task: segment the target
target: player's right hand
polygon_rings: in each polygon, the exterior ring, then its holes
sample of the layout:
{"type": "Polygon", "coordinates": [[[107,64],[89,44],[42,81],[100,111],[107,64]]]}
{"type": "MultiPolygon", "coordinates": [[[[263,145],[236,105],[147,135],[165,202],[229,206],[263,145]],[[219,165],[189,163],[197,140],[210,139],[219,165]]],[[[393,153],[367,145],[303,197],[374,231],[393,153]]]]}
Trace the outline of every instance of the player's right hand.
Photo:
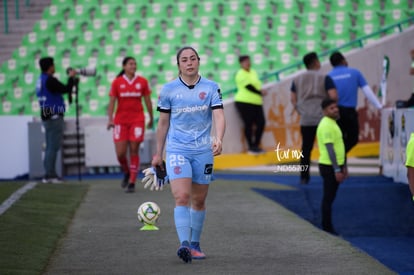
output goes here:
{"type": "Polygon", "coordinates": [[[161,166],[163,164],[163,160],[161,156],[157,155],[154,155],[151,163],[151,166],[155,167],[157,166],[161,166]]]}
{"type": "Polygon", "coordinates": [[[71,77],[75,77],[77,74],[76,70],[71,69],[68,73],[68,76],[71,77]]]}
{"type": "Polygon", "coordinates": [[[114,123],[110,121],[110,122],[107,123],[107,130],[111,130],[109,129],[114,128],[114,123]]]}

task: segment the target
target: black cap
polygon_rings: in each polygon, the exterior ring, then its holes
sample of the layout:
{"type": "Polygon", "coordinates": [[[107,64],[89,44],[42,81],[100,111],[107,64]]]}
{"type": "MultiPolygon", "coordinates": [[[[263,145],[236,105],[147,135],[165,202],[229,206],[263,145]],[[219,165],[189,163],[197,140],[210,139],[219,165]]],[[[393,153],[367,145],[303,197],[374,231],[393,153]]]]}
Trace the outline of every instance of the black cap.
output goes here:
{"type": "Polygon", "coordinates": [[[50,67],[54,65],[54,61],[52,57],[44,57],[39,60],[39,64],[42,72],[46,72],[50,67]]]}

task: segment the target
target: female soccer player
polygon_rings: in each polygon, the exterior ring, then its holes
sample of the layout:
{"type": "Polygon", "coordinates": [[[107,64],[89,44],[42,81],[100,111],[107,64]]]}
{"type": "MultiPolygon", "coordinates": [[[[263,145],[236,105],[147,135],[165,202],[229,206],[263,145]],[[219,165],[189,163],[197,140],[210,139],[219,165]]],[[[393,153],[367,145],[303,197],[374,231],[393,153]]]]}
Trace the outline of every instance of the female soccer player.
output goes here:
{"type": "Polygon", "coordinates": [[[175,200],[174,219],[180,245],[176,255],[185,262],[189,263],[193,259],[204,259],[205,255],[200,248],[200,236],[202,231],[206,210],[205,200],[208,192],[209,184],[212,179],[213,163],[213,156],[219,155],[222,150],[222,141],[225,130],[225,121],[220,91],[217,84],[199,75],[200,58],[196,50],[191,47],[183,47],[178,52],[176,58],[179,71],[179,77],[166,84],[161,91],[157,109],[160,113],[156,137],[157,141],[157,149],[152,161],[152,166],[162,165],[162,157],[166,140],[166,169],[171,185],[172,194],[175,200]],[[212,118],[214,118],[215,130],[215,136],[210,136],[212,125],[212,118]]]}
{"type": "Polygon", "coordinates": [[[126,192],[130,193],[135,191],[135,183],[137,174],[139,167],[139,156],[138,151],[141,143],[144,139],[145,119],[141,98],[143,97],[149,116],[148,128],[153,128],[153,114],[150,94],[151,94],[147,79],[141,76],[136,75],[137,64],[133,57],[125,57],[122,63],[123,69],[113,81],[109,95],[110,99],[108,110],[108,120],[107,129],[113,128],[113,136],[117,157],[124,175],[124,178],[121,184],[122,188],[126,187],[126,192]],[[113,117],[115,102],[117,102],[117,107],[115,117],[113,117]],[[129,152],[130,162],[128,166],[127,153],[129,147],[129,152]]]}

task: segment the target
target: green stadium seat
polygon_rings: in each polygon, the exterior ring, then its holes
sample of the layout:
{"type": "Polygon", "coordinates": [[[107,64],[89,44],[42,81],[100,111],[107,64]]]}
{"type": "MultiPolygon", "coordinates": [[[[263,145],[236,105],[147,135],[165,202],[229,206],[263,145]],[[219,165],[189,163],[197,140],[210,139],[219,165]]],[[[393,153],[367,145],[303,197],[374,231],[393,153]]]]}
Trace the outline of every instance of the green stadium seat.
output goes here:
{"type": "Polygon", "coordinates": [[[319,29],[321,36],[327,40],[332,40],[341,41],[341,45],[342,44],[351,40],[352,40],[351,32],[349,30],[350,27],[345,25],[341,23],[334,23],[336,24],[332,24],[328,27],[322,28],[319,29]]]}
{"type": "Polygon", "coordinates": [[[50,21],[56,21],[54,22],[60,21],[64,21],[68,19],[71,15],[71,12],[73,8],[73,4],[69,3],[66,1],[62,2],[57,5],[52,5],[45,9],[43,14],[44,14],[43,18],[50,21]]]}
{"type": "MultiPolygon", "coordinates": [[[[388,1],[384,1],[385,6],[385,10],[395,10],[397,9],[402,11],[406,10],[410,10],[410,8],[409,1],[399,0],[392,0],[388,1]]],[[[411,5],[411,11],[413,8],[412,3],[411,5]]]]}
{"type": "Polygon", "coordinates": [[[6,69],[5,71],[4,66],[1,67],[2,70],[0,72],[0,94],[6,89],[8,81],[6,74],[6,69]]]}
{"type": "Polygon", "coordinates": [[[279,25],[274,27],[274,31],[273,29],[268,31],[264,33],[265,35],[265,40],[263,41],[268,42],[274,40],[297,40],[293,31],[294,30],[293,26],[287,25],[279,25]]]}
{"type": "MultiPolygon", "coordinates": [[[[39,75],[32,71],[27,71],[29,72],[24,73],[22,78],[20,82],[20,85],[23,87],[31,87],[31,90],[34,90],[35,88],[38,76],[39,75]]],[[[40,70],[39,73],[40,75],[40,70]]]]}
{"type": "Polygon", "coordinates": [[[20,60],[24,60],[30,58],[31,58],[32,54],[32,48],[29,46],[20,46],[20,47],[14,50],[12,54],[12,58],[20,61],[20,60]]]}
{"type": "MultiPolygon", "coordinates": [[[[34,25],[32,33],[24,36],[20,47],[13,52],[11,59],[3,64],[2,71],[7,73],[0,77],[0,97],[10,81],[19,75],[25,77],[20,79],[17,87],[22,89],[20,98],[5,104],[6,109],[17,109],[9,112],[19,113],[38,112],[38,108],[33,100],[33,86],[29,78],[37,78],[39,71],[37,62],[40,57],[46,55],[54,56],[59,68],[58,76],[66,76],[65,69],[69,66],[96,66],[100,77],[82,79],[81,88],[96,91],[83,98],[83,115],[103,115],[105,111],[101,101],[106,102],[110,85],[116,74],[120,71],[122,59],[127,55],[135,57],[138,64],[138,72],[153,79],[158,78],[154,84],[157,88],[177,76],[175,53],[182,45],[191,45],[197,49],[201,57],[201,72],[219,83],[223,90],[234,88],[234,74],[239,69],[238,58],[239,54],[249,54],[252,58],[254,67],[262,76],[301,59],[303,54],[310,51],[318,52],[327,50],[395,22],[413,15],[413,10],[408,5],[408,1],[398,0],[383,1],[365,0],[265,0],[252,1],[180,0],[173,3],[158,0],[144,2],[111,0],[90,0],[78,1],[52,0],[51,5],[44,10],[42,18],[34,25]]],[[[72,107],[69,115],[74,113],[72,107]]]]}
{"type": "Polygon", "coordinates": [[[22,45],[30,47],[32,45],[39,45],[41,44],[44,37],[49,37],[49,34],[44,34],[41,32],[30,32],[22,38],[22,45]]]}
{"type": "Polygon", "coordinates": [[[263,9],[265,11],[269,12],[273,16],[278,15],[281,13],[297,13],[299,12],[297,4],[295,0],[278,0],[274,1],[267,1],[264,3],[257,3],[257,9],[259,10],[263,9]],[[262,8],[265,7],[264,9],[262,8]]]}
{"type": "Polygon", "coordinates": [[[299,13],[315,13],[320,14],[322,10],[323,11],[324,11],[326,7],[325,4],[326,1],[318,0],[310,0],[306,1],[302,0],[303,1],[298,1],[299,4],[298,5],[299,13]]]}
{"type": "Polygon", "coordinates": [[[33,32],[37,33],[42,32],[46,32],[51,29],[52,24],[53,26],[53,21],[50,21],[45,19],[41,19],[34,24],[33,28],[33,32]]]}
{"type": "Polygon", "coordinates": [[[293,15],[299,13],[290,13],[285,12],[281,13],[277,13],[279,14],[277,16],[269,17],[269,15],[266,19],[266,21],[270,21],[270,18],[272,18],[273,24],[273,26],[288,25],[292,25],[294,24],[294,20],[293,15]]]}
{"type": "Polygon", "coordinates": [[[319,14],[315,12],[310,12],[302,14],[298,14],[294,16],[295,24],[300,24],[299,27],[306,26],[312,26],[316,28],[319,26],[327,25],[328,24],[327,20],[328,20],[327,16],[322,16],[319,14]]]}
{"type": "Polygon", "coordinates": [[[304,25],[303,27],[292,30],[293,34],[296,34],[300,41],[315,40],[319,38],[320,36],[319,32],[318,34],[318,29],[316,29],[315,25],[311,24],[306,24],[308,25],[304,25]]]}
{"type": "Polygon", "coordinates": [[[1,78],[3,82],[1,83],[0,84],[0,102],[9,99],[14,99],[11,96],[13,92],[13,89],[12,78],[9,74],[6,79],[6,76],[2,76],[1,78]]]}
{"type": "MultiPolygon", "coordinates": [[[[340,11],[345,12],[349,12],[361,10],[359,6],[359,5],[362,1],[366,1],[366,0],[357,1],[351,0],[325,0],[324,3],[324,8],[321,10],[324,12],[329,12],[327,13],[340,11]]],[[[373,0],[369,0],[367,1],[372,1],[373,0]]]]}
{"type": "MultiPolygon", "coordinates": [[[[409,18],[414,19],[414,10],[407,10],[402,13],[398,10],[389,10],[391,11],[379,12],[378,14],[380,23],[382,27],[390,25],[394,25],[397,22],[403,19],[407,19],[409,18]]],[[[398,33],[399,31],[398,27],[397,27],[392,30],[398,33]]],[[[413,24],[414,20],[410,20],[412,22],[408,21],[408,24],[413,24]]]]}
{"type": "Polygon", "coordinates": [[[374,12],[382,10],[381,9],[380,2],[382,1],[366,0],[360,0],[362,1],[358,1],[357,4],[355,4],[353,5],[357,5],[357,9],[360,11],[370,11],[374,12]]]}
{"type": "Polygon", "coordinates": [[[228,6],[223,3],[220,3],[220,4],[213,1],[206,1],[204,2],[200,2],[192,3],[191,8],[191,13],[193,17],[195,17],[201,15],[201,14],[209,16],[223,16],[228,14],[225,14],[225,8],[228,6]]]}
{"type": "Polygon", "coordinates": [[[95,6],[98,8],[95,11],[95,16],[98,18],[109,18],[113,20],[115,20],[115,11],[119,8],[121,8],[121,5],[116,5],[105,3],[95,6]]]}
{"type": "Polygon", "coordinates": [[[108,101],[99,100],[94,98],[93,98],[88,101],[82,103],[82,117],[86,117],[97,116],[102,114],[106,112],[108,103],[108,101]]]}

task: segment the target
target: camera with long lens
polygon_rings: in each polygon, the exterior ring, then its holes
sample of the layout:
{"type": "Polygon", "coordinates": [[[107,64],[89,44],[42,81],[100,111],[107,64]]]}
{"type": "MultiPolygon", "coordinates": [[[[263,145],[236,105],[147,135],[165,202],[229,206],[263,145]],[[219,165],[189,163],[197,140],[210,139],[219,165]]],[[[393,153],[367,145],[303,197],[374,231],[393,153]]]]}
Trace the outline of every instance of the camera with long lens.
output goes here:
{"type": "MultiPolygon", "coordinates": [[[[90,77],[96,76],[96,69],[95,67],[91,67],[79,68],[75,69],[70,67],[66,69],[66,73],[69,75],[71,71],[74,71],[81,76],[90,77]]],[[[68,99],[70,105],[72,102],[72,93],[77,94],[78,92],[78,86],[79,80],[78,76],[73,78],[74,82],[74,87],[72,92],[68,93],[68,99]]]]}
{"type": "Polygon", "coordinates": [[[95,67],[91,67],[79,68],[75,69],[70,67],[66,70],[68,75],[69,73],[69,72],[73,70],[77,72],[76,73],[83,76],[88,77],[96,76],[96,69],[95,67]]]}

